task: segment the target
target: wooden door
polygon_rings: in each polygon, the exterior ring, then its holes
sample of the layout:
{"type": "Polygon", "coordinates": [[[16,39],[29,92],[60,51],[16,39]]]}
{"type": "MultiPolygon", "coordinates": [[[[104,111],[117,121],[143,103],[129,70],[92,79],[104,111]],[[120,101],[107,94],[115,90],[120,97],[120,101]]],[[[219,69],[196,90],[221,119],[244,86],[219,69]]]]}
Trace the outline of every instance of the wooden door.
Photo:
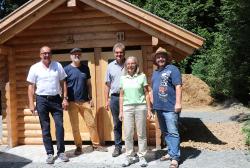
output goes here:
{"type": "MultiPolygon", "coordinates": [[[[83,53],[80,58],[82,64],[87,64],[90,70],[92,87],[92,92],[93,98],[92,98],[95,104],[96,105],[96,97],[93,95],[96,95],[95,90],[96,92],[95,85],[95,72],[94,53],[92,52],[88,52],[90,53],[83,53]]],[[[71,141],[75,140],[73,138],[72,130],[68,113],[68,111],[64,111],[64,123],[65,137],[65,141],[71,141]]],[[[85,122],[81,116],[80,114],[78,115],[79,119],[79,127],[81,136],[83,141],[90,141],[90,135],[85,123],[85,122]]],[[[58,54],[52,56],[53,60],[59,61],[63,66],[65,66],[71,63],[70,57],[69,54],[58,54]]],[[[52,117],[51,118],[51,132],[53,140],[56,140],[55,135],[55,126],[52,117]]],[[[96,106],[93,109],[93,114],[95,118],[96,112],[96,106]]]]}
{"type": "MultiPolygon", "coordinates": [[[[110,111],[107,112],[105,109],[103,112],[103,124],[104,138],[103,136],[104,141],[112,141],[114,140],[113,125],[112,115],[110,111]]],[[[101,61],[100,59],[101,66],[102,72],[101,70],[102,76],[101,82],[102,84],[101,91],[104,92],[105,84],[105,80],[108,63],[112,62],[115,58],[113,52],[102,52],[101,55],[101,61]]],[[[138,60],[140,65],[141,70],[143,70],[143,66],[142,51],[140,50],[133,50],[131,51],[126,51],[126,53],[125,57],[133,56],[137,57],[138,60]]],[[[105,101],[105,99],[102,100],[105,101]]],[[[105,104],[105,102],[102,103],[105,104]]],[[[123,138],[124,140],[124,137],[123,138]]]]}

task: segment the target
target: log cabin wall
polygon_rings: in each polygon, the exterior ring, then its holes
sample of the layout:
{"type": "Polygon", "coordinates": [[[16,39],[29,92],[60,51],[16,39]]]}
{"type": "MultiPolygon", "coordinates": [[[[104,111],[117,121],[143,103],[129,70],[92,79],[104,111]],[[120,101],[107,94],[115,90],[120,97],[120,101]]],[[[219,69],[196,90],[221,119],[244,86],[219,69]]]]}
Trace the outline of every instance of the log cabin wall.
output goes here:
{"type": "Polygon", "coordinates": [[[7,142],[7,129],[6,112],[6,100],[5,93],[6,95],[5,87],[7,80],[7,65],[6,61],[7,56],[5,55],[1,55],[0,53],[0,82],[1,98],[1,104],[2,110],[1,108],[2,116],[2,129],[4,130],[0,130],[2,133],[3,139],[2,137],[2,142],[6,144],[7,142]]]}
{"type": "MultiPolygon", "coordinates": [[[[27,87],[26,79],[30,66],[39,60],[39,50],[41,46],[46,45],[50,46],[52,49],[70,49],[76,47],[84,48],[111,47],[117,42],[117,32],[124,32],[124,41],[121,41],[127,46],[141,46],[143,55],[144,71],[148,76],[149,82],[152,74],[152,61],[151,54],[153,50],[152,47],[152,37],[145,33],[104,13],[82,3],[76,7],[69,8],[65,3],[58,8],[35,23],[5,43],[15,49],[14,58],[15,56],[16,80],[17,127],[18,129],[18,144],[42,144],[41,131],[38,116],[34,116],[27,110],[23,110],[28,108],[27,87]]],[[[148,140],[151,145],[155,143],[154,123],[149,122],[148,131],[148,140]]],[[[7,134],[4,134],[5,138],[7,134]]]]}

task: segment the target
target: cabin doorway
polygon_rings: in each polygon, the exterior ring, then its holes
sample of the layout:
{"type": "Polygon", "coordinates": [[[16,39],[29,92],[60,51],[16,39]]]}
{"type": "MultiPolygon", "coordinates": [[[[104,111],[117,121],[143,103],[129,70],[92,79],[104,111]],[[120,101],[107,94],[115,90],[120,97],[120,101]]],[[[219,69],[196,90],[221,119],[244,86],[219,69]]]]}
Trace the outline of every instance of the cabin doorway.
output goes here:
{"type": "MultiPolygon", "coordinates": [[[[101,67],[101,78],[96,80],[96,68],[95,61],[94,52],[83,52],[81,58],[81,62],[88,65],[90,70],[92,86],[92,90],[93,100],[95,102],[95,106],[93,110],[93,113],[96,121],[102,122],[97,124],[98,128],[98,132],[102,132],[100,135],[100,139],[104,141],[114,141],[113,128],[113,124],[112,115],[110,111],[106,111],[104,107],[105,105],[104,91],[105,85],[105,78],[108,64],[115,59],[114,55],[111,49],[107,51],[102,51],[99,63],[101,67]],[[102,100],[101,105],[102,103],[101,112],[101,119],[97,120],[96,115],[97,108],[96,103],[97,98],[95,95],[103,96],[98,100],[102,100]],[[95,94],[98,92],[100,94],[95,94]]],[[[74,141],[70,122],[68,114],[68,111],[64,111],[64,121],[65,137],[65,141],[74,141]]],[[[79,114],[79,125],[81,136],[83,141],[90,141],[90,135],[85,123],[79,114]]],[[[65,66],[71,63],[69,52],[66,54],[53,54],[52,59],[59,62],[64,66],[65,66]]],[[[127,50],[125,57],[132,56],[137,57],[140,65],[141,70],[143,69],[143,65],[142,52],[140,48],[139,49],[127,50]]],[[[55,128],[53,120],[51,116],[51,131],[52,139],[56,141],[55,134],[55,128]]]]}

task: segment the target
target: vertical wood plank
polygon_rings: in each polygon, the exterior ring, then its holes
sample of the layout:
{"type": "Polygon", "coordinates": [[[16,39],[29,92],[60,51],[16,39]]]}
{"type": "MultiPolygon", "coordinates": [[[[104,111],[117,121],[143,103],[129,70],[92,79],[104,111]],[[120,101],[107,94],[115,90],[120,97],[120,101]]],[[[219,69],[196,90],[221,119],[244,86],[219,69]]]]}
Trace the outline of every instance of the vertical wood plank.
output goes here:
{"type": "Polygon", "coordinates": [[[103,145],[104,141],[104,128],[103,117],[102,113],[104,109],[103,110],[104,106],[102,103],[104,98],[102,95],[103,95],[100,91],[99,89],[102,88],[102,83],[100,81],[101,78],[103,78],[101,71],[101,67],[100,63],[101,57],[101,48],[94,48],[95,66],[96,79],[96,83],[91,85],[94,85],[96,90],[96,103],[95,101],[96,109],[96,118],[98,132],[100,139],[100,140],[103,145]]]}
{"type": "Polygon", "coordinates": [[[7,82],[5,87],[6,93],[6,101],[7,107],[6,111],[7,115],[6,114],[7,125],[8,135],[7,142],[10,147],[14,147],[18,145],[17,122],[17,115],[16,96],[16,73],[15,60],[14,55],[15,57],[15,52],[13,49],[9,49],[8,53],[8,57],[7,59],[8,63],[7,69],[8,67],[8,82],[7,82]]]}

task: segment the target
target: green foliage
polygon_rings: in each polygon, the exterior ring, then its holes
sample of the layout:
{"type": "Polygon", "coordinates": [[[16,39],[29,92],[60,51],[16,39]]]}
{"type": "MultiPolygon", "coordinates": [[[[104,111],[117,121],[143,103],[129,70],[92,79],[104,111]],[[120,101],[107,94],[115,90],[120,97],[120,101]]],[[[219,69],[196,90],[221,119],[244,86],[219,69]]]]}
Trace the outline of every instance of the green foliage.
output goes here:
{"type": "Polygon", "coordinates": [[[27,0],[17,0],[19,1],[15,0],[0,0],[1,2],[4,1],[5,1],[3,8],[0,13],[0,19],[4,17],[13,11],[20,6],[29,1],[27,0]]]}
{"type": "Polygon", "coordinates": [[[249,40],[250,34],[250,21],[249,17],[250,13],[250,5],[249,0],[178,0],[147,0],[146,2],[142,0],[128,0],[131,2],[177,25],[195,33],[205,38],[206,41],[202,49],[201,49],[178,64],[183,73],[191,73],[201,78],[211,87],[212,95],[216,98],[221,99],[234,97],[246,104],[249,103],[250,97],[250,55],[250,44],[249,40]]]}
{"type": "Polygon", "coordinates": [[[246,138],[246,145],[250,146],[250,120],[249,120],[245,122],[243,127],[242,130],[245,134],[246,138]]]}

